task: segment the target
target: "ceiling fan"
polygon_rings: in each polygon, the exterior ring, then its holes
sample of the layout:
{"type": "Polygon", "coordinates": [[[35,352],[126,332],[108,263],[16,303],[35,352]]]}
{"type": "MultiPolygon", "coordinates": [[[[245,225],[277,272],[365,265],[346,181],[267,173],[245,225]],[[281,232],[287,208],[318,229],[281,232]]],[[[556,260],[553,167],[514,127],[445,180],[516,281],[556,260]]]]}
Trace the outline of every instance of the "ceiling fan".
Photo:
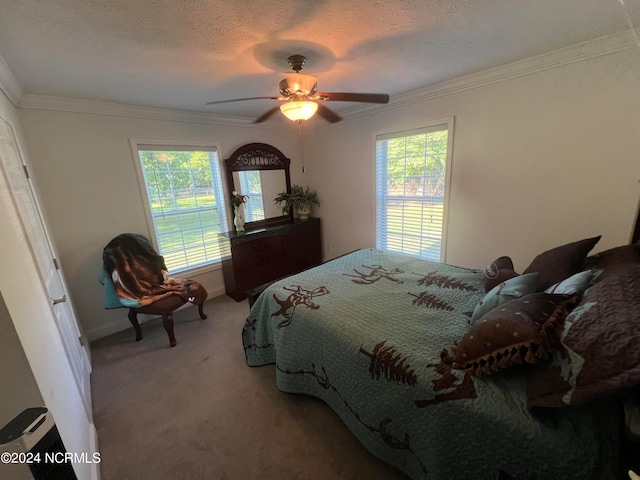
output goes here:
{"type": "Polygon", "coordinates": [[[269,110],[259,117],[252,123],[260,123],[266,120],[279,110],[290,120],[301,122],[312,117],[316,112],[331,123],[339,122],[341,117],[323,105],[323,101],[342,101],[386,104],[389,100],[389,94],[330,92],[317,92],[317,77],[311,75],[300,73],[306,61],[304,55],[293,55],[288,58],[288,63],[295,73],[287,75],[279,84],[280,97],[253,97],[207,102],[207,105],[213,105],[232,102],[262,99],[283,101],[286,102],[269,110]]]}

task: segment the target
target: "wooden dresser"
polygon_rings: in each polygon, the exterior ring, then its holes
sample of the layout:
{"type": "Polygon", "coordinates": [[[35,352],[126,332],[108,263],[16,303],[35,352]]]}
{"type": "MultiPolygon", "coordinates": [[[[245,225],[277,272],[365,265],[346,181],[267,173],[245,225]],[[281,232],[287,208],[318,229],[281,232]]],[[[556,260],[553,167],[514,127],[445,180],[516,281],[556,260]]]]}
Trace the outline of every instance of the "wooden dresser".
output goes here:
{"type": "Polygon", "coordinates": [[[303,270],[321,263],[322,255],[321,251],[320,218],[310,218],[304,221],[296,220],[291,223],[251,230],[240,233],[233,231],[224,233],[220,235],[224,253],[222,264],[226,294],[238,302],[247,298],[247,291],[263,284],[303,270]]]}

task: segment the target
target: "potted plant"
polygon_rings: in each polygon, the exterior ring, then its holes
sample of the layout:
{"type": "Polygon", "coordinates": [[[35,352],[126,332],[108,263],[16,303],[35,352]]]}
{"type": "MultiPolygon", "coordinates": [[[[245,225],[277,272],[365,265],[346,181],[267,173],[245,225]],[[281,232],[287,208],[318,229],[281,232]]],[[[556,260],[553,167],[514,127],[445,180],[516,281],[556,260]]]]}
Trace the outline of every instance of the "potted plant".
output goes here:
{"type": "Polygon", "coordinates": [[[290,192],[282,192],[278,194],[274,200],[275,204],[279,206],[282,210],[283,214],[287,215],[293,210],[299,219],[304,220],[308,219],[313,207],[321,206],[316,191],[311,191],[308,186],[305,188],[297,185],[293,185],[290,192]]]}

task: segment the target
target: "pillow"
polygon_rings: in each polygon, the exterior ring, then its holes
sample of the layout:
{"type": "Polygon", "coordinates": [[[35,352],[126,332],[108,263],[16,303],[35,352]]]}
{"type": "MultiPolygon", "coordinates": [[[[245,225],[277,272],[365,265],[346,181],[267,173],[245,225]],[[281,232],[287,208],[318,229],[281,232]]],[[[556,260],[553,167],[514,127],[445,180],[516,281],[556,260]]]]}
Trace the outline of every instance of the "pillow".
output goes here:
{"type": "Polygon", "coordinates": [[[538,273],[531,273],[525,275],[517,276],[499,284],[490,291],[485,296],[475,308],[472,315],[471,320],[472,325],[476,324],[481,317],[494,308],[506,302],[525,295],[536,292],[538,280],[538,273]]]}
{"type": "Polygon", "coordinates": [[[587,289],[594,274],[590,269],[586,271],[580,272],[552,286],[545,290],[545,293],[560,294],[582,294],[587,289]]]}
{"type": "Polygon", "coordinates": [[[586,291],[579,305],[567,316],[561,335],[561,345],[551,354],[551,361],[541,365],[529,376],[527,389],[530,404],[536,406],[558,406],[584,403],[596,397],[619,392],[629,387],[640,384],[640,264],[635,263],[619,268],[613,273],[600,279],[586,291]]]}
{"type": "Polygon", "coordinates": [[[488,292],[496,286],[505,281],[519,275],[514,270],[513,263],[509,256],[504,256],[497,259],[486,267],[484,271],[483,284],[484,284],[485,292],[488,292]]]}
{"type": "Polygon", "coordinates": [[[539,290],[542,291],[580,271],[583,263],[588,254],[599,240],[601,236],[595,237],[567,244],[544,252],[538,255],[523,273],[539,272],[539,290]]]}
{"type": "Polygon", "coordinates": [[[492,310],[483,316],[480,322],[469,330],[460,342],[451,347],[455,356],[453,360],[453,368],[462,369],[473,375],[490,374],[492,370],[499,370],[524,362],[535,363],[540,359],[547,358],[554,336],[553,332],[566,316],[568,309],[577,301],[577,296],[555,295],[543,293],[534,293],[510,301],[492,310]]]}
{"type": "Polygon", "coordinates": [[[589,257],[585,261],[585,268],[595,268],[605,270],[608,274],[618,268],[626,266],[633,263],[640,263],[640,245],[636,244],[630,244],[617,247],[604,251],[598,253],[589,257]]]}

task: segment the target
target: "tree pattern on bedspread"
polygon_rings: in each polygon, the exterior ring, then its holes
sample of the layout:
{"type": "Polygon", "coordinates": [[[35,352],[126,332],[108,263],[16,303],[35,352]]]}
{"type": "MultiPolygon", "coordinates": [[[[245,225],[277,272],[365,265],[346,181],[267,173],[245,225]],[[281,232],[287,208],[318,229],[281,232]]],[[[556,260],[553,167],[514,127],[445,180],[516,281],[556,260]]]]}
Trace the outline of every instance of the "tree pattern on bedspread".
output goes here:
{"type": "Polygon", "coordinates": [[[405,383],[411,385],[416,385],[416,376],[414,371],[403,356],[397,352],[396,348],[390,345],[385,345],[386,340],[375,345],[372,352],[369,352],[362,347],[360,349],[360,353],[368,356],[371,360],[369,371],[371,374],[371,378],[379,379],[382,373],[389,382],[405,383]]]}
{"type": "Polygon", "coordinates": [[[433,285],[442,288],[447,288],[463,290],[472,292],[478,290],[474,286],[459,280],[453,277],[435,272],[431,272],[425,275],[417,273],[413,273],[421,278],[416,282],[421,286],[428,286],[433,285]]]}
{"type": "Polygon", "coordinates": [[[426,306],[426,307],[440,310],[454,311],[454,307],[444,301],[439,297],[428,292],[423,292],[416,294],[409,292],[409,295],[415,298],[412,302],[413,305],[417,305],[426,306]]]}
{"type": "MultiPolygon", "coordinates": [[[[432,380],[434,391],[439,392],[445,390],[450,390],[443,393],[438,393],[432,400],[416,400],[415,404],[417,408],[422,408],[446,401],[465,399],[476,399],[477,395],[473,381],[470,375],[464,371],[462,380],[452,372],[452,368],[453,358],[445,348],[440,354],[441,362],[434,364],[428,364],[427,366],[434,369],[442,377],[432,380]]],[[[456,370],[456,374],[460,375],[460,371],[456,370]]]]}

